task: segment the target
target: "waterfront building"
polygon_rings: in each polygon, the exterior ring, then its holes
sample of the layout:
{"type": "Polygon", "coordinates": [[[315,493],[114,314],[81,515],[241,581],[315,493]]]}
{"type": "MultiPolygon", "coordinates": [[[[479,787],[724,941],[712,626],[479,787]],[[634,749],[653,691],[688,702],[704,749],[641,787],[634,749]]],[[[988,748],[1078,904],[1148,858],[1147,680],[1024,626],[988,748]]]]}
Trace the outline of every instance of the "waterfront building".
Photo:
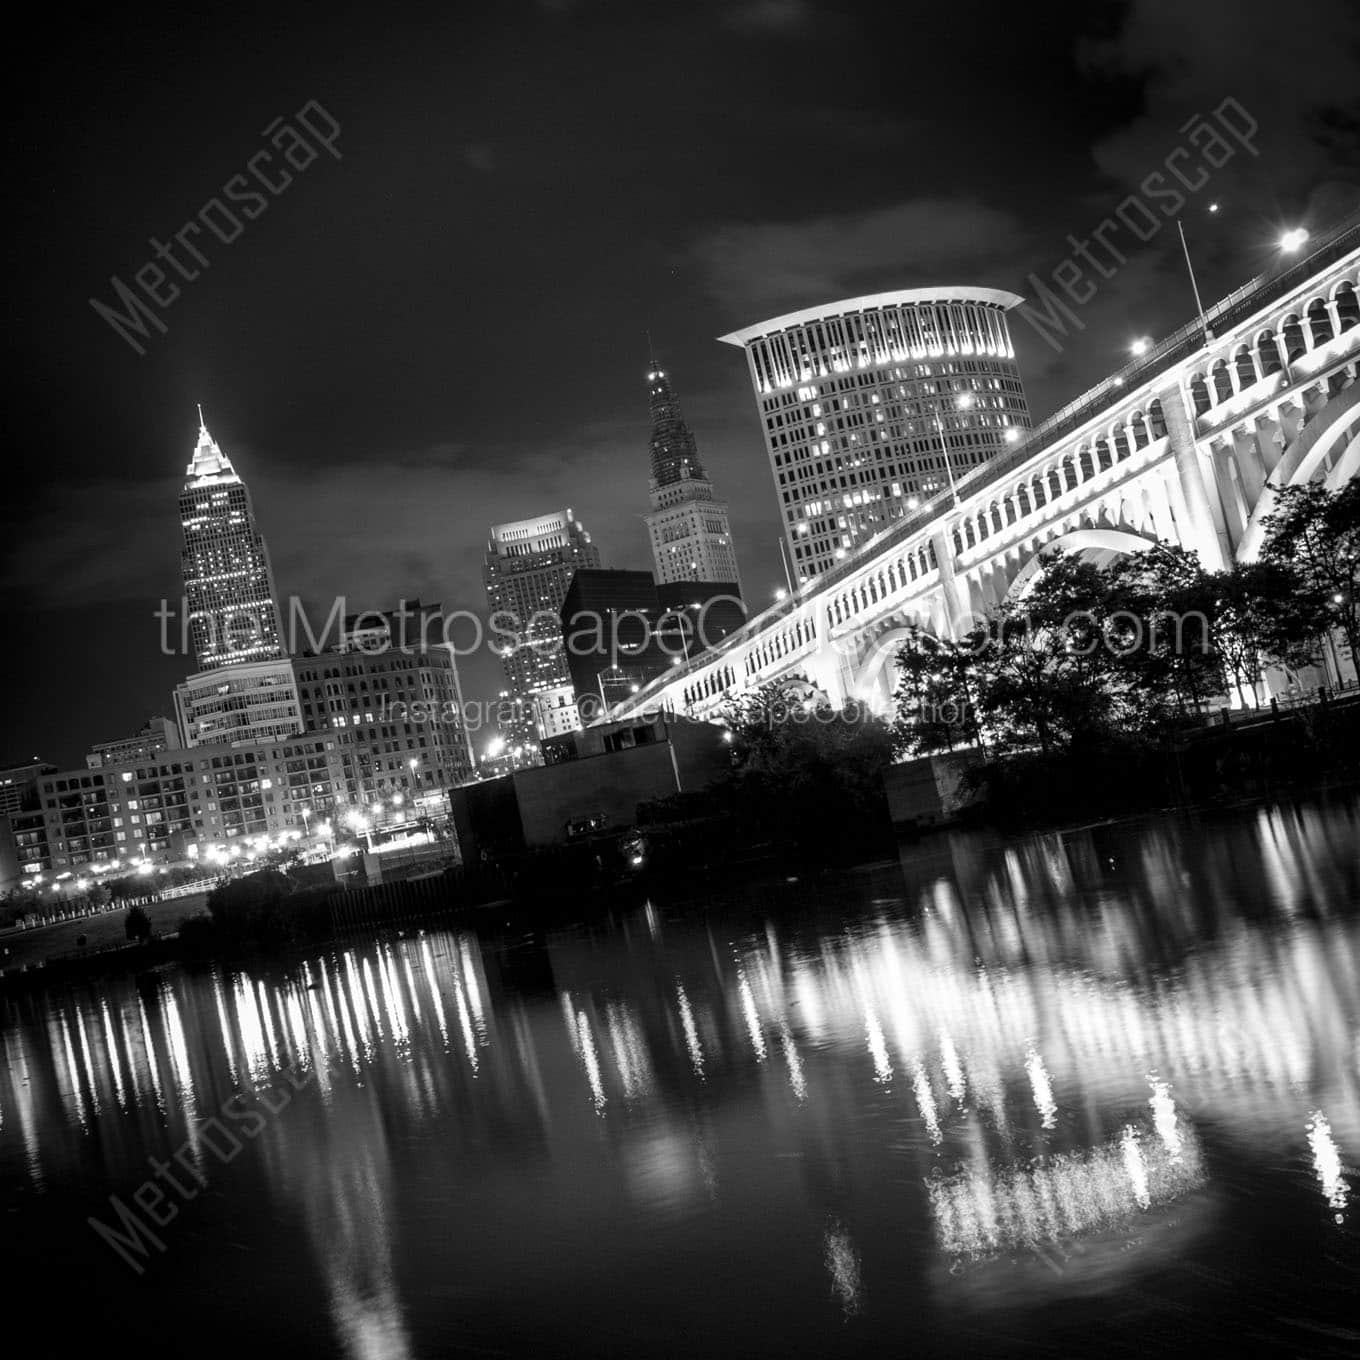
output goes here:
{"type": "Polygon", "coordinates": [[[205,744],[253,743],[296,734],[303,730],[298,692],[292,660],[285,658],[264,661],[240,662],[191,675],[175,688],[174,699],[177,723],[184,748],[205,744]]]}
{"type": "Polygon", "coordinates": [[[399,798],[413,799],[463,783],[472,776],[474,765],[458,673],[452,649],[441,644],[370,650],[372,634],[367,645],[297,659],[294,664],[303,724],[308,732],[323,732],[335,740],[343,773],[341,791],[349,803],[362,807],[399,798]]]}
{"type": "Polygon", "coordinates": [[[451,816],[465,861],[512,859],[524,853],[598,837],[614,837],[639,823],[639,805],[704,789],[731,769],[730,749],[716,726],[679,719],[655,717],[623,723],[604,723],[545,741],[543,766],[500,773],[498,777],[451,791],[451,816]]]}
{"type": "Polygon", "coordinates": [[[51,861],[43,810],[37,801],[35,790],[33,806],[0,814],[0,891],[8,891],[20,886],[23,881],[31,881],[31,876],[50,869],[51,861]]]}
{"type": "Polygon", "coordinates": [[[48,773],[38,780],[40,826],[13,827],[22,869],[28,874],[75,872],[79,869],[194,861],[214,845],[227,845],[236,840],[316,831],[335,809],[345,782],[337,740],[315,734],[251,746],[207,745],[89,768],[48,773]]]}
{"type": "Polygon", "coordinates": [[[995,458],[1031,426],[1005,314],[1022,299],[1002,290],[959,286],[894,291],[839,301],[773,318],[721,337],[745,351],[760,415],[793,570],[799,583],[813,579],[934,494],[949,489],[957,477],[995,458]]]}
{"type": "Polygon", "coordinates": [[[177,723],[171,718],[153,716],[139,732],[132,736],[92,745],[86,756],[87,768],[96,769],[106,765],[124,763],[130,760],[146,760],[165,751],[181,749],[183,745],[177,723]]]}
{"type": "Polygon", "coordinates": [[[271,566],[264,539],[257,527],[248,488],[204,425],[200,407],[200,430],[179,503],[183,534],[181,561],[188,626],[198,671],[208,671],[232,664],[268,661],[286,656],[271,566]]]}
{"type": "Polygon", "coordinates": [[[499,650],[514,712],[503,724],[503,735],[509,747],[535,747],[543,735],[535,714],[559,712],[555,697],[572,682],[562,644],[560,609],[577,569],[600,567],[600,551],[570,508],[534,518],[492,526],[483,571],[494,647],[499,650]]]}
{"type": "Polygon", "coordinates": [[[38,779],[44,774],[54,771],[57,767],[35,757],[30,761],[8,767],[0,768],[0,815],[5,815],[19,810],[29,799],[38,779]]]}
{"type": "Polygon", "coordinates": [[[730,529],[728,505],[718,499],[700,460],[694,436],[686,422],[668,375],[653,362],[648,378],[651,422],[650,457],[650,513],[645,516],[655,565],[655,580],[661,584],[689,581],[736,582],[734,594],[740,595],[740,576],[730,529]]]}

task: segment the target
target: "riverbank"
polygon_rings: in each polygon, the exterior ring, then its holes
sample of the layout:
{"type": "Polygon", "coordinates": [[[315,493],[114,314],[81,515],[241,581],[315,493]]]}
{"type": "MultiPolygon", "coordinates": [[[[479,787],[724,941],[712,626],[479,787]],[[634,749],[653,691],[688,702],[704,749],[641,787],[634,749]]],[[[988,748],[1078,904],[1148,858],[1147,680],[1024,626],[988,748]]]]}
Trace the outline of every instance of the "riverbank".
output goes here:
{"type": "MultiPolygon", "coordinates": [[[[505,895],[504,881],[452,873],[360,890],[298,890],[298,930],[269,944],[217,926],[204,909],[189,916],[184,899],[159,904],[152,938],[143,945],[122,940],[122,913],[112,914],[119,935],[111,945],[92,941],[86,948],[0,973],[0,993],[36,992],[49,986],[146,972],[167,965],[288,965],[348,939],[409,936],[448,924],[471,930],[486,939],[528,937],[578,926],[616,923],[647,906],[662,916],[702,918],[714,910],[732,910],[738,903],[758,915],[777,915],[791,902],[830,904],[872,882],[875,896],[892,896],[904,870],[939,855],[947,837],[974,834],[981,828],[959,826],[922,836],[904,835],[896,840],[893,855],[817,869],[785,863],[775,854],[754,855],[720,873],[710,871],[679,873],[663,868],[581,892],[560,891],[545,896],[505,895]]],[[[1036,834],[1076,835],[1170,816],[1207,824],[1280,801],[1277,796],[1251,795],[1200,804],[1138,809],[1121,815],[1076,817],[1064,824],[1018,830],[987,827],[998,843],[1019,843],[1036,834]]],[[[1360,798],[1360,782],[1293,791],[1291,798],[1324,804],[1360,798]]],[[[278,904],[286,916],[289,898],[278,904]]]]}
{"type": "Polygon", "coordinates": [[[989,826],[1008,834],[1061,828],[1078,821],[1128,818],[1164,810],[1222,808],[1247,800],[1262,801],[1334,791],[1343,793],[1360,788],[1360,696],[1286,709],[1268,708],[1183,732],[1158,745],[1132,742],[1075,750],[1018,752],[994,758],[970,749],[939,758],[946,764],[952,802],[941,796],[936,824],[948,821],[970,826],[989,826]]]}
{"type": "MultiPolygon", "coordinates": [[[[41,965],[47,959],[87,952],[104,951],[127,944],[125,928],[126,908],[111,907],[96,913],[23,929],[15,927],[0,930],[0,971],[41,965]],[[84,947],[76,943],[83,935],[85,939],[84,947]]],[[[207,895],[199,894],[167,899],[147,898],[141,905],[151,923],[154,932],[162,934],[175,930],[182,919],[203,912],[207,895]]]]}
{"type": "MultiPolygon", "coordinates": [[[[148,905],[154,939],[148,946],[126,943],[123,912],[105,913],[0,937],[0,988],[29,987],[67,976],[98,976],[170,961],[231,962],[332,943],[356,931],[413,928],[449,917],[508,930],[553,928],[654,902],[660,906],[703,903],[760,885],[813,880],[899,855],[899,842],[950,822],[890,827],[887,815],[814,838],[791,837],[768,800],[712,789],[703,797],[644,808],[642,862],[614,869],[595,843],[522,854],[508,862],[360,889],[297,883],[246,918],[210,918],[204,897],[168,899],[148,905]]],[[[1013,837],[1172,812],[1210,812],[1286,798],[1360,793],[1360,701],[1276,712],[1192,732],[1171,745],[1050,754],[1031,752],[992,761],[974,759],[966,775],[971,791],[951,821],[1013,837]]]]}

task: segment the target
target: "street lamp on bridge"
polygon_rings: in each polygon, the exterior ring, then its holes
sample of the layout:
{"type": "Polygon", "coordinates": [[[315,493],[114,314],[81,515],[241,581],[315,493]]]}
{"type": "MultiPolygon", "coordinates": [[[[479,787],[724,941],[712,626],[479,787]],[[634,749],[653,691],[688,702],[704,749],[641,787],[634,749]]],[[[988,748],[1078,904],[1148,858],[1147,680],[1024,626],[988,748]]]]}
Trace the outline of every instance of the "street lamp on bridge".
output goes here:
{"type": "MultiPolygon", "coordinates": [[[[945,428],[938,404],[935,410],[935,419],[939,435],[952,498],[956,508],[960,503],[951,461],[945,428]]],[[[953,403],[956,410],[968,410],[974,406],[976,400],[972,392],[964,392],[953,403]]]]}

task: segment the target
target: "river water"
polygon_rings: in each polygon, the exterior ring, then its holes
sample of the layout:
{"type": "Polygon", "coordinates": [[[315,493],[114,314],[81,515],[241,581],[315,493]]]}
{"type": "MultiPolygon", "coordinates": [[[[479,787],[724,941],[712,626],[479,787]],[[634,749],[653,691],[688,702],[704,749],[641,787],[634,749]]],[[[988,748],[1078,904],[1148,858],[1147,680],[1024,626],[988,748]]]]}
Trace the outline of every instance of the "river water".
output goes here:
{"type": "Polygon", "coordinates": [[[768,886],[683,910],[654,907],[544,936],[446,930],[334,947],[295,964],[193,972],[178,968],[0,1001],[0,1266],[9,1315],[42,1329],[42,1354],[118,1344],[134,1355],[499,1356],[1139,1355],[1225,1352],[1339,1356],[1360,1353],[1360,804],[1285,804],[1196,818],[1164,817],[1008,841],[984,834],[943,835],[903,848],[902,864],[821,883],[768,886]]]}

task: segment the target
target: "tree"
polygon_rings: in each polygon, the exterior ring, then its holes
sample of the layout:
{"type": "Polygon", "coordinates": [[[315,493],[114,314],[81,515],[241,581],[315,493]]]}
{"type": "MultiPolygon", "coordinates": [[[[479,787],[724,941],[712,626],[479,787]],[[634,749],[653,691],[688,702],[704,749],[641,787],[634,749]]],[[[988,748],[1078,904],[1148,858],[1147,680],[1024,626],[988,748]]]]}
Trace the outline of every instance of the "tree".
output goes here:
{"type": "Polygon", "coordinates": [[[1206,581],[1211,606],[1210,627],[1212,643],[1226,673],[1242,696],[1254,706],[1259,702],[1257,687],[1267,663],[1296,664],[1315,653],[1322,617],[1319,607],[1301,587],[1298,575],[1291,567],[1274,559],[1247,564],[1237,563],[1225,571],[1207,574],[1206,581]]]}
{"type": "Polygon", "coordinates": [[[152,934],[152,927],[148,914],[140,905],[135,905],[127,911],[125,918],[125,933],[128,940],[143,944],[147,943],[150,939],[152,934]]]}
{"type": "Polygon", "coordinates": [[[1153,732],[1185,720],[1206,701],[1224,692],[1223,667],[1212,640],[1213,584],[1194,552],[1159,543],[1144,552],[1119,558],[1104,570],[1109,608],[1105,621],[1105,632],[1114,665],[1122,678],[1131,716],[1138,729],[1153,732]]]}
{"type": "Polygon", "coordinates": [[[962,642],[942,638],[914,626],[894,658],[899,677],[895,695],[896,721],[893,728],[894,748],[898,754],[918,754],[953,748],[958,742],[983,743],[978,710],[978,661],[975,643],[987,641],[985,633],[974,634],[962,642]]]}
{"type": "Polygon", "coordinates": [[[730,701],[724,717],[732,733],[733,770],[728,788],[756,819],[777,835],[810,849],[818,845],[834,849],[839,841],[851,844],[886,828],[886,803],[881,779],[893,756],[893,731],[863,705],[852,703],[839,709],[808,688],[767,685],[743,699],[730,701]]]}
{"type": "Polygon", "coordinates": [[[1262,551],[1262,560],[1285,566],[1295,573],[1300,591],[1325,630],[1338,629],[1344,634],[1356,665],[1360,667],[1360,480],[1352,480],[1336,493],[1316,484],[1276,489],[1273,509],[1264,522],[1267,536],[1262,551]]]}
{"type": "Polygon", "coordinates": [[[1041,570],[1023,597],[1007,601],[989,618],[985,639],[969,639],[977,650],[979,707],[1003,746],[1039,745],[1044,754],[1058,748],[1101,744],[1113,730],[1117,696],[1113,656],[1105,639],[1104,624],[1109,611],[1108,588],[1100,570],[1090,563],[1057,552],[1044,560],[1041,570]]]}

